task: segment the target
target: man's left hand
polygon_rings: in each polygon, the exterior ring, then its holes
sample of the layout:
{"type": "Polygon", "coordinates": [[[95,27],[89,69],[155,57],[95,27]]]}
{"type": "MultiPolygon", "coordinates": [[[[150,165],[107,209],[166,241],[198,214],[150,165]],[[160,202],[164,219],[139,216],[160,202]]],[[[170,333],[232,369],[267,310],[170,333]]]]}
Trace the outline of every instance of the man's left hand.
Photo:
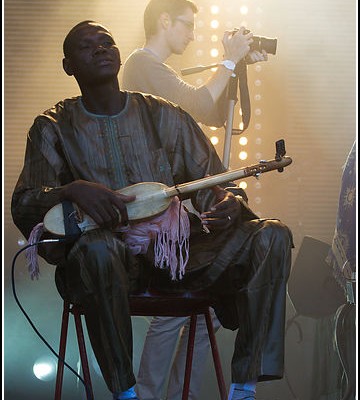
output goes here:
{"type": "Polygon", "coordinates": [[[245,58],[246,63],[249,64],[253,64],[257,62],[263,61],[267,61],[268,59],[268,55],[266,51],[264,50],[261,51],[263,52],[260,52],[256,50],[252,51],[250,51],[245,58]]]}
{"type": "Polygon", "coordinates": [[[210,210],[211,211],[203,212],[201,215],[202,224],[206,226],[210,230],[223,230],[229,228],[235,221],[239,215],[241,207],[239,202],[236,198],[234,194],[218,186],[212,188],[218,201],[210,210]]]}

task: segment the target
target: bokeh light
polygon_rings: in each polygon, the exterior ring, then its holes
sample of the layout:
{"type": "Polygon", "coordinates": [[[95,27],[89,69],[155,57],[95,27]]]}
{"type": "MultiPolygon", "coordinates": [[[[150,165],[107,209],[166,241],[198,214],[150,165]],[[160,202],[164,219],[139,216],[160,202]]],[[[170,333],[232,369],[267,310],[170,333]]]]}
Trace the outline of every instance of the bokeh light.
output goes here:
{"type": "Polygon", "coordinates": [[[41,357],[36,360],[33,366],[33,372],[36,378],[43,381],[49,381],[54,379],[56,374],[57,367],[57,363],[53,358],[49,357],[41,357]]]}

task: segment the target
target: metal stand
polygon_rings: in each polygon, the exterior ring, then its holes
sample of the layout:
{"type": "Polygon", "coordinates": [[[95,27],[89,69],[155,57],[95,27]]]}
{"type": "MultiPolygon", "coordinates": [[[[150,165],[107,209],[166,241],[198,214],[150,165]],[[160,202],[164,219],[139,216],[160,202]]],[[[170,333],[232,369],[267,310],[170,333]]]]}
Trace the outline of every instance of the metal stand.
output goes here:
{"type": "MultiPolygon", "coordinates": [[[[223,153],[223,164],[226,169],[229,169],[230,158],[231,142],[231,138],[235,130],[233,128],[234,108],[236,104],[237,100],[237,91],[239,78],[238,74],[239,68],[239,63],[235,69],[235,76],[230,77],[229,83],[227,88],[228,94],[228,107],[227,118],[225,124],[225,137],[223,153]]],[[[201,65],[196,67],[192,67],[181,70],[182,75],[187,75],[196,73],[201,72],[207,69],[214,68],[220,64],[212,64],[205,66],[201,65]]]]}
{"type": "Polygon", "coordinates": [[[223,164],[226,169],[229,169],[230,160],[231,140],[233,133],[233,128],[234,110],[237,100],[237,95],[238,79],[239,81],[238,75],[233,76],[235,77],[231,77],[228,86],[228,110],[226,122],[225,127],[225,137],[223,153],[223,164]]]}

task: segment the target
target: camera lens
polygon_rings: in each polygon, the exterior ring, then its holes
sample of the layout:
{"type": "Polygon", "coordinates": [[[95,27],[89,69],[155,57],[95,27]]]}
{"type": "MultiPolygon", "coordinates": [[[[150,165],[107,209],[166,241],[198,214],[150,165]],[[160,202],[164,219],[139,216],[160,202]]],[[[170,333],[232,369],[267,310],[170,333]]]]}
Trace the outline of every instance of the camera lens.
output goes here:
{"type": "Polygon", "coordinates": [[[262,50],[265,50],[268,54],[272,54],[275,55],[276,53],[277,43],[277,39],[275,38],[271,38],[256,36],[252,36],[253,41],[250,46],[250,48],[252,51],[256,50],[260,52],[262,52],[262,50]]]}

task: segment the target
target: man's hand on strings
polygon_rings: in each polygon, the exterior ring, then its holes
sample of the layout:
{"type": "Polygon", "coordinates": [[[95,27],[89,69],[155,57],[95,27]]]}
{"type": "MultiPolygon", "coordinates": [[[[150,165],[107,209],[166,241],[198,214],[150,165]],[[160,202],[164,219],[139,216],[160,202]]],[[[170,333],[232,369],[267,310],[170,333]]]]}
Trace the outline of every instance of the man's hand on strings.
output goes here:
{"type": "Polygon", "coordinates": [[[134,201],[136,196],[129,196],[117,193],[116,191],[112,190],[101,184],[81,180],[77,180],[65,186],[64,187],[61,193],[61,200],[69,200],[77,204],[80,209],[94,220],[98,226],[112,229],[119,225],[119,222],[125,226],[128,222],[128,216],[126,207],[126,203],[134,201]]]}
{"type": "Polygon", "coordinates": [[[210,230],[223,230],[229,228],[234,222],[237,218],[240,212],[240,204],[233,193],[227,191],[219,186],[216,186],[212,188],[218,202],[208,211],[201,214],[202,224],[206,226],[210,230]]]}

